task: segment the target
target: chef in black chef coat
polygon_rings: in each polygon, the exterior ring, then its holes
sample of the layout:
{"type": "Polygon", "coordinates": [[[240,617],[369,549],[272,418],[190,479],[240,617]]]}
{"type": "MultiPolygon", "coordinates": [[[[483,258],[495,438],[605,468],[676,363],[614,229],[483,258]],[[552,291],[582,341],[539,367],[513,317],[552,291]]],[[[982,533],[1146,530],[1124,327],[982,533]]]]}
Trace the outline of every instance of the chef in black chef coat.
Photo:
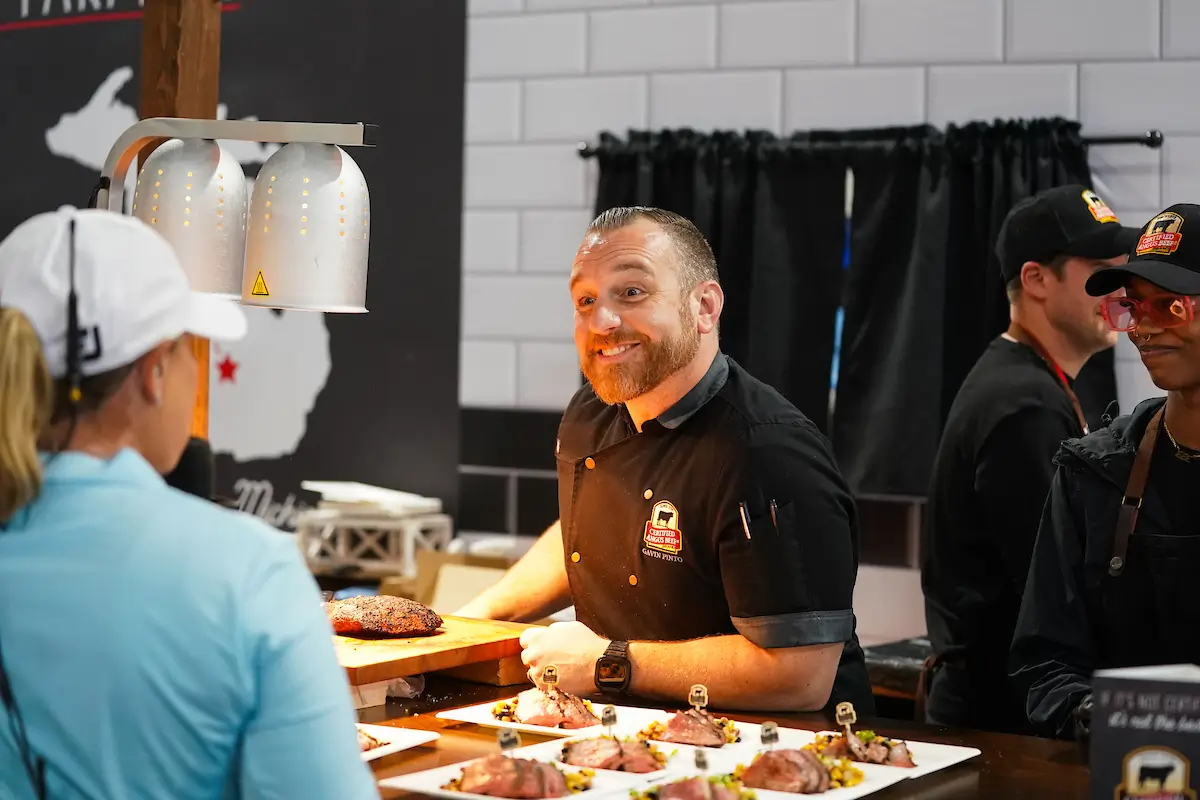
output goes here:
{"type": "Polygon", "coordinates": [[[710,247],[689,220],[655,208],[608,210],[591,224],[572,266],[569,297],[575,308],[575,336],[586,383],[571,400],[561,421],[557,449],[561,517],[501,581],[461,610],[462,615],[513,620],[535,620],[574,603],[577,621],[526,631],[523,657],[535,682],[547,664],[557,667],[560,689],[584,694],[602,690],[684,701],[692,684],[705,684],[713,705],[733,709],[818,709],[851,700],[861,716],[873,713],[873,701],[851,609],[857,568],[857,523],[854,505],[825,438],[799,410],[720,351],[716,331],[724,299],[710,247]]]}
{"type": "Polygon", "coordinates": [[[996,251],[1010,300],[1011,322],[1007,331],[991,342],[961,386],[950,411],[933,468],[921,550],[926,622],[934,654],[922,676],[927,691],[926,722],[1013,733],[1029,732],[1021,702],[1008,688],[1006,662],[1043,505],[1054,474],[1053,456],[1063,440],[1083,435],[1087,423],[1073,389],[1074,378],[1091,355],[1115,345],[1117,336],[1102,319],[1098,300],[1087,293],[1085,283],[1097,269],[1123,261],[1139,230],[1125,227],[1097,194],[1078,184],[1053,188],[1018,203],[1004,219],[996,251]]]}
{"type": "Polygon", "coordinates": [[[1086,286],[1096,296],[1125,291],[1105,299],[1105,317],[1114,329],[1128,333],[1152,379],[1168,396],[1143,401],[1128,415],[1118,417],[1108,427],[1063,444],[1055,459],[1058,466],[1043,516],[1012,647],[1012,678],[1021,690],[1029,720],[1039,734],[1069,739],[1087,722],[1093,669],[1200,662],[1200,607],[1195,590],[1200,576],[1200,529],[1195,502],[1200,481],[1200,269],[1200,205],[1173,205],[1145,225],[1126,265],[1099,271],[1086,286]]]}

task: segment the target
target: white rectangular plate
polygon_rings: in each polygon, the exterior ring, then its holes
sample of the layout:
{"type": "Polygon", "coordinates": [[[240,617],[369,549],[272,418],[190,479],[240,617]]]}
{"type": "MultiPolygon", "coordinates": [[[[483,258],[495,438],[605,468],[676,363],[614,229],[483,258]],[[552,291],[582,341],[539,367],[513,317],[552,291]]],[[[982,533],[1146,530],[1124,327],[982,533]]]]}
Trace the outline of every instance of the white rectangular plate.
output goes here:
{"type": "MultiPolygon", "coordinates": [[[[572,737],[588,734],[597,734],[605,732],[603,726],[598,725],[587,728],[568,729],[518,723],[503,722],[493,717],[492,710],[498,703],[512,698],[439,712],[436,716],[440,718],[498,728],[502,727],[539,734],[572,737]]],[[[635,730],[664,715],[662,711],[632,707],[614,706],[617,713],[617,731],[635,730]]],[[[592,702],[594,714],[599,715],[604,706],[602,703],[592,702]]]]}
{"type": "MultiPolygon", "coordinates": [[[[834,800],[850,800],[863,797],[905,780],[905,776],[897,774],[898,770],[863,764],[855,764],[863,773],[863,781],[855,786],[829,790],[819,795],[803,795],[795,793],[756,789],[752,790],[758,800],[797,800],[801,797],[817,796],[834,800]]],[[[753,758],[754,753],[743,750],[739,752],[718,750],[710,752],[708,774],[717,775],[731,773],[739,763],[748,765],[753,758]]],[[[699,775],[693,766],[686,771],[678,772],[650,784],[644,788],[648,788],[699,775]]]]}
{"type": "MultiPolygon", "coordinates": [[[[497,800],[487,796],[444,789],[440,788],[459,775],[474,760],[381,780],[379,786],[456,800],[497,800]]],[[[593,778],[592,787],[582,792],[565,796],[575,800],[596,800],[601,797],[627,796],[629,789],[646,784],[644,776],[611,771],[595,770],[593,778]]],[[[566,773],[579,772],[578,768],[558,764],[557,767],[566,773]]]]}
{"type": "Polygon", "coordinates": [[[974,748],[908,740],[904,740],[916,767],[885,767],[888,769],[904,773],[905,778],[918,778],[981,755],[981,751],[974,748]]]}
{"type": "Polygon", "coordinates": [[[434,732],[401,728],[390,726],[372,725],[359,723],[358,727],[384,743],[382,746],[361,753],[362,759],[368,762],[439,739],[440,734],[434,732]]]}

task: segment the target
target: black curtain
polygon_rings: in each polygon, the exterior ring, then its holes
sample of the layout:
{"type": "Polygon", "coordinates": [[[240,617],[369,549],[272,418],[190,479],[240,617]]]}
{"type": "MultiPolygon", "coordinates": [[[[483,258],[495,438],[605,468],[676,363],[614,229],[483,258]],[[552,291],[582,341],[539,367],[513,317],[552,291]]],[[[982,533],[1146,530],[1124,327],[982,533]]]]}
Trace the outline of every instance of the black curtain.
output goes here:
{"type": "Polygon", "coordinates": [[[931,465],[940,434],[935,397],[945,375],[941,356],[945,338],[941,322],[946,288],[947,228],[950,211],[946,154],[934,129],[921,127],[895,132],[895,138],[859,147],[853,152],[854,192],[851,222],[849,279],[846,289],[839,378],[832,430],[833,446],[845,477],[856,495],[923,495],[922,475],[911,474],[915,466],[931,465]]]}
{"type": "Polygon", "coordinates": [[[646,205],[674,211],[693,221],[712,245],[726,299],[721,325],[721,348],[758,378],[769,383],[827,432],[836,313],[840,304],[843,276],[845,163],[838,150],[801,136],[785,139],[759,131],[702,133],[684,129],[658,132],[630,131],[626,139],[603,133],[593,153],[600,164],[595,213],[619,206],[646,205]]]}
{"type": "MultiPolygon", "coordinates": [[[[1001,221],[1016,202],[1046,188],[1073,182],[1091,185],[1087,151],[1077,123],[1057,119],[950,125],[944,133],[926,127],[912,128],[883,148],[857,149],[852,157],[855,181],[850,283],[847,290],[841,373],[833,430],[835,450],[854,491],[860,495],[923,496],[947,412],[963,379],[991,340],[1008,326],[1008,305],[994,249],[1001,221]]],[[[1086,396],[1088,414],[1097,421],[1109,399],[1116,398],[1111,351],[1096,359],[1080,377],[1081,403],[1086,396]]]]}

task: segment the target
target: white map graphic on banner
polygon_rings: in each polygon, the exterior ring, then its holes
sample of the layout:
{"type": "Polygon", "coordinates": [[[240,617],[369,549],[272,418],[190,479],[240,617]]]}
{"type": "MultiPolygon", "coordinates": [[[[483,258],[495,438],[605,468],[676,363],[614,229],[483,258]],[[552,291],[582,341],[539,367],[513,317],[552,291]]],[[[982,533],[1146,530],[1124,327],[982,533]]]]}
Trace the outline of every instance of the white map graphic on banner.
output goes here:
{"type": "Polygon", "coordinates": [[[230,452],[237,461],[280,458],[294,452],[306,430],[307,418],[327,380],[332,366],[329,347],[329,336],[322,312],[288,311],[279,314],[269,309],[244,307],[250,328],[247,337],[240,342],[229,344],[213,343],[211,347],[209,438],[215,452],[230,452]]]}
{"type": "MultiPolygon", "coordinates": [[[[123,102],[116,96],[132,78],[134,74],[132,67],[124,66],[116,69],[103,81],[83,109],[65,112],[54,127],[46,131],[46,144],[52,154],[68,158],[99,173],[102,169],[110,148],[123,131],[138,121],[137,111],[123,102]]],[[[281,146],[274,143],[265,143],[219,140],[222,145],[243,164],[264,162],[281,146]]],[[[228,109],[225,104],[218,104],[217,119],[227,119],[228,109]]],[[[256,121],[257,116],[245,116],[241,120],[256,121]]]]}
{"type": "MultiPolygon", "coordinates": [[[[279,314],[268,309],[244,307],[250,326],[245,340],[226,347],[213,344],[210,355],[210,391],[209,440],[215,452],[231,454],[237,461],[280,458],[292,454],[305,434],[307,418],[327,380],[332,366],[328,333],[322,313],[290,311],[279,314]]],[[[106,77],[82,109],[65,112],[56,125],[45,133],[49,152],[95,170],[98,177],[110,147],[123,131],[138,120],[136,111],[115,96],[133,78],[133,68],[121,66],[106,77]]],[[[263,163],[280,147],[276,144],[219,140],[242,164],[263,163]]],[[[127,181],[126,198],[131,198],[136,173],[131,168],[127,181]]],[[[222,103],[218,110],[218,119],[226,119],[227,109],[222,103]]],[[[254,184],[250,180],[248,196],[252,194],[254,184]]],[[[252,115],[240,119],[257,120],[252,115]]]]}

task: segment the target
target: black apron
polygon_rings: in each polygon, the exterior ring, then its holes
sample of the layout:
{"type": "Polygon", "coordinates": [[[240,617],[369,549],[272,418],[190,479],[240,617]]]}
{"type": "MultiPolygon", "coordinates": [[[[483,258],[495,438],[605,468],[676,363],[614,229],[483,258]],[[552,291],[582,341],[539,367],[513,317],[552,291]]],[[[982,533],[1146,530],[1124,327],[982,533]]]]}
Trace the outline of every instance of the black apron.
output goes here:
{"type": "Polygon", "coordinates": [[[1137,523],[1165,406],[1153,416],[1141,440],[1127,484],[1118,519],[1109,563],[1086,567],[1089,594],[1092,600],[1094,655],[1096,669],[1183,663],[1200,664],[1200,607],[1195,598],[1200,579],[1200,535],[1170,535],[1134,532],[1137,523]]]}

